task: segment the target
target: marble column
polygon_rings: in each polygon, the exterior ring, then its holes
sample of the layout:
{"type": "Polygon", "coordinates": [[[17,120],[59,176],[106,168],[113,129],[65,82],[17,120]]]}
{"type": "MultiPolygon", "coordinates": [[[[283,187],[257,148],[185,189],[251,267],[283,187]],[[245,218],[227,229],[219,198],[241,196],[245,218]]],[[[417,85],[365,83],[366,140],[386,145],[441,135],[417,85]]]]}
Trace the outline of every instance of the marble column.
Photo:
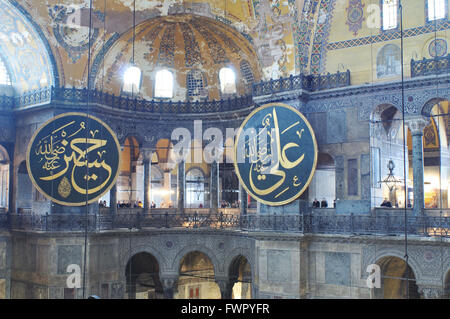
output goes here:
{"type": "Polygon", "coordinates": [[[117,181],[112,187],[110,190],[110,213],[113,214],[117,214],[117,181]]]}
{"type": "Polygon", "coordinates": [[[239,190],[240,208],[240,214],[242,215],[246,215],[247,213],[247,193],[243,186],[239,182],[239,190]]]}
{"type": "Polygon", "coordinates": [[[177,189],[177,199],[178,203],[177,207],[179,213],[184,213],[185,201],[185,163],[186,162],[182,161],[178,164],[178,173],[177,180],[178,178],[177,189]]]}
{"type": "Polygon", "coordinates": [[[211,163],[211,170],[210,177],[211,175],[210,188],[211,197],[210,200],[210,205],[212,213],[217,213],[218,211],[218,190],[219,192],[218,182],[219,164],[215,161],[211,163]]]}
{"type": "Polygon", "coordinates": [[[410,116],[405,119],[407,125],[411,132],[412,136],[412,156],[413,178],[414,203],[413,208],[413,215],[419,215],[423,213],[424,205],[424,175],[423,152],[423,144],[422,140],[423,136],[423,130],[429,123],[429,119],[419,115],[414,116],[410,116]]]}
{"type": "Polygon", "coordinates": [[[232,289],[234,285],[235,281],[231,280],[228,278],[226,278],[216,277],[216,282],[219,287],[221,294],[221,299],[232,299],[232,289]]]}
{"type": "Polygon", "coordinates": [[[163,287],[163,295],[164,299],[174,299],[175,286],[178,278],[174,276],[166,276],[162,275],[160,279],[161,282],[163,287]]]}
{"type": "Polygon", "coordinates": [[[443,298],[443,289],[442,287],[434,286],[422,285],[418,285],[418,289],[420,294],[422,295],[424,299],[439,299],[443,298]]]}
{"type": "Polygon", "coordinates": [[[144,168],[144,200],[143,205],[144,211],[145,213],[149,213],[150,207],[150,194],[151,172],[151,158],[152,152],[150,151],[144,151],[143,154],[143,158],[142,160],[144,168]]]}

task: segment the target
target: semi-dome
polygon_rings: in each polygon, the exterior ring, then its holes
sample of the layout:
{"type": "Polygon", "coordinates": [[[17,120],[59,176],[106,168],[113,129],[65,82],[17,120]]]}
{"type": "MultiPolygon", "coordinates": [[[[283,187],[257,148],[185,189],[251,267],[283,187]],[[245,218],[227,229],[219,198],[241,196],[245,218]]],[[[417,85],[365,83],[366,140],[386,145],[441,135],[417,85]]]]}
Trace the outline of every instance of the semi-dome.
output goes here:
{"type": "MultiPolygon", "coordinates": [[[[246,38],[233,28],[214,19],[188,14],[157,17],[146,21],[136,26],[135,35],[134,64],[141,69],[142,75],[139,96],[145,99],[158,98],[154,88],[158,85],[157,72],[163,70],[172,74],[173,78],[173,94],[171,98],[175,100],[210,100],[230,97],[230,88],[223,88],[224,84],[222,80],[222,91],[220,78],[228,74],[221,69],[228,68],[234,71],[236,82],[236,95],[242,95],[250,93],[252,81],[260,81],[261,75],[257,55],[251,44],[246,38]]],[[[102,80],[103,71],[99,71],[96,81],[96,87],[117,94],[124,94],[123,75],[133,60],[133,28],[121,36],[106,54],[104,65],[106,77],[102,80]]],[[[160,73],[165,81],[170,81],[170,75],[160,73]]]]}

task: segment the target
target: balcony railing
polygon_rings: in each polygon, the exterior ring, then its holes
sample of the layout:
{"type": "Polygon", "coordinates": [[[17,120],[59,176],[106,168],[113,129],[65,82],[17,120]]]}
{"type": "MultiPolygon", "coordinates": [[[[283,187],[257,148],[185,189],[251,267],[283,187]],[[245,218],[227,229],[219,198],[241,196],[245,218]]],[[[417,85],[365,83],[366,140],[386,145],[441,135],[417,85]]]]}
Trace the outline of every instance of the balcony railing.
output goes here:
{"type": "MultiPolygon", "coordinates": [[[[0,219],[0,228],[14,230],[47,231],[51,232],[60,231],[84,231],[86,227],[90,231],[151,228],[206,229],[226,229],[248,231],[292,232],[299,233],[324,234],[380,235],[403,235],[405,231],[405,221],[403,216],[388,216],[336,215],[316,215],[312,214],[292,215],[261,215],[251,214],[243,216],[222,213],[214,214],[183,214],[161,213],[152,214],[128,213],[87,215],[83,214],[53,214],[49,215],[23,214],[1,214],[0,219]]],[[[410,216],[407,219],[407,235],[450,237],[450,217],[410,216]]]]}
{"type": "Polygon", "coordinates": [[[89,91],[89,97],[87,89],[67,88],[58,88],[50,87],[25,93],[15,99],[4,96],[0,96],[0,105],[9,106],[10,108],[17,107],[22,107],[47,103],[53,101],[79,103],[87,103],[88,99],[90,103],[99,104],[107,106],[116,109],[145,112],[177,114],[178,113],[201,113],[224,112],[243,109],[253,105],[252,96],[244,96],[219,100],[196,102],[187,101],[183,102],[146,100],[124,96],[119,96],[95,90],[89,91]]]}
{"type": "Polygon", "coordinates": [[[450,53],[446,56],[433,58],[428,59],[424,58],[421,60],[411,60],[411,77],[425,76],[430,75],[437,75],[446,73],[450,73],[450,53]]]}
{"type": "Polygon", "coordinates": [[[339,72],[332,74],[329,73],[324,75],[297,75],[279,79],[256,83],[253,86],[253,96],[259,96],[301,89],[306,90],[311,92],[315,91],[338,88],[348,86],[350,85],[350,71],[348,70],[345,72],[339,72]]]}

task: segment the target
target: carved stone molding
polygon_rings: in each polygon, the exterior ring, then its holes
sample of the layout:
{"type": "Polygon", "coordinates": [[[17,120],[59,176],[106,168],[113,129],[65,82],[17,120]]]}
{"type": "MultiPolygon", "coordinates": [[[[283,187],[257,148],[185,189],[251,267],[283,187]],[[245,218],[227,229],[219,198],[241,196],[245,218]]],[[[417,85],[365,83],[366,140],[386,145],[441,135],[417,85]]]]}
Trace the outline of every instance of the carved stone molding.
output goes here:
{"type": "Polygon", "coordinates": [[[405,119],[406,124],[411,131],[412,135],[422,135],[423,133],[424,128],[430,124],[430,119],[420,115],[410,115],[412,116],[407,116],[405,119]]]}
{"type": "Polygon", "coordinates": [[[426,299],[439,299],[443,297],[443,290],[441,287],[429,286],[422,285],[418,285],[419,291],[420,294],[426,299]]]}

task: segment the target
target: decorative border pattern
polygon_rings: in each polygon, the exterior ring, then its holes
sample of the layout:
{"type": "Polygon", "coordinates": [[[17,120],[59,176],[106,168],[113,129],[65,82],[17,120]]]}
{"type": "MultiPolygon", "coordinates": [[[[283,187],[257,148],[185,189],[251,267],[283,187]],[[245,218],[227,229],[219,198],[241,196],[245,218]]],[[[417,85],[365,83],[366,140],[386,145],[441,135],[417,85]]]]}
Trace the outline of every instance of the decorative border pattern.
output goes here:
{"type": "MultiPolygon", "coordinates": [[[[391,40],[400,39],[401,35],[401,31],[395,31],[393,32],[384,32],[378,35],[364,37],[356,39],[347,40],[330,43],[327,46],[327,50],[334,50],[367,45],[391,40]]],[[[431,25],[421,26],[405,30],[403,34],[404,38],[412,37],[437,31],[442,31],[450,29],[450,21],[441,21],[436,24],[436,29],[434,24],[431,25]]]]}
{"type": "Polygon", "coordinates": [[[336,0],[322,0],[320,3],[315,35],[313,44],[312,48],[310,66],[311,71],[309,72],[312,74],[318,74],[322,72],[326,63],[326,55],[327,43],[330,32],[330,28],[334,10],[336,0]],[[325,18],[322,17],[326,14],[325,18]]]}

